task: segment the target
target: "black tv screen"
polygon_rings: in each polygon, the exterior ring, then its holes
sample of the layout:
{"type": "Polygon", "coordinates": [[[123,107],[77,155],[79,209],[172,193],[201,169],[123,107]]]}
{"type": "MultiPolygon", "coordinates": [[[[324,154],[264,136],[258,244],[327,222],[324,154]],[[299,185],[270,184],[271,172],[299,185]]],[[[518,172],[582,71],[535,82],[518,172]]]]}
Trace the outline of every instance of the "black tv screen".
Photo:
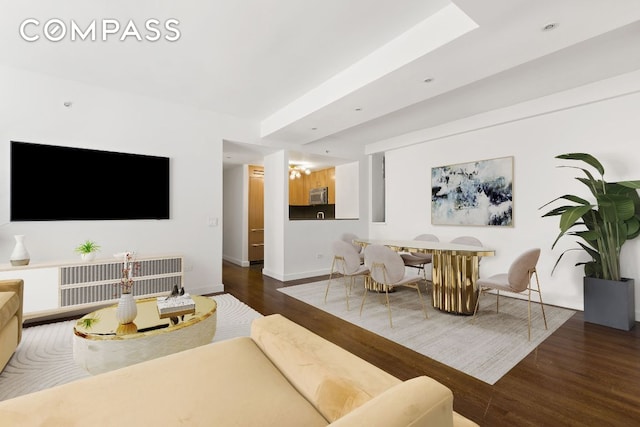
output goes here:
{"type": "Polygon", "coordinates": [[[11,141],[10,168],[10,221],[104,220],[149,219],[169,219],[169,158],[165,157],[114,152],[11,141]]]}

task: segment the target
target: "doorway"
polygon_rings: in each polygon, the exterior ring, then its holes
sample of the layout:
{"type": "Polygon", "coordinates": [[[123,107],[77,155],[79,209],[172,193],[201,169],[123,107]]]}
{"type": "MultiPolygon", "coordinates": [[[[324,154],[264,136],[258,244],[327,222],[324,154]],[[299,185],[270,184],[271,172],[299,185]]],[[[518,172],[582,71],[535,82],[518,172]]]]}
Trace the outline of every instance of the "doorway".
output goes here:
{"type": "Polygon", "coordinates": [[[264,259],[264,166],[259,166],[249,165],[248,170],[249,175],[248,208],[248,259],[250,263],[261,263],[264,259]]]}

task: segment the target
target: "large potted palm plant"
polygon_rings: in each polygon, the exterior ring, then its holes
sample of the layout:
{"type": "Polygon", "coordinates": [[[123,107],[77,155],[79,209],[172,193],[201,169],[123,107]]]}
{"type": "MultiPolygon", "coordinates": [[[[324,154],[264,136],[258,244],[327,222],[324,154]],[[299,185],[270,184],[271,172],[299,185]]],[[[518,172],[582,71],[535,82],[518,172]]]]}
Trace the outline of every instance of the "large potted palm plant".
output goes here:
{"type": "Polygon", "coordinates": [[[559,166],[580,169],[585,176],[575,178],[589,188],[595,202],[570,194],[563,195],[542,206],[541,209],[560,200],[569,202],[573,204],[558,206],[542,216],[560,216],[560,232],[553,244],[552,249],[563,236],[577,236],[579,248],[571,248],[560,254],[554,266],[554,271],[562,257],[570,250],[584,250],[591,259],[575,264],[584,266],[584,317],[585,321],[630,331],[634,324],[635,313],[634,279],[621,277],[620,254],[623,243],[640,235],[640,198],[637,191],[640,186],[640,181],[605,182],[604,177],[604,167],[594,156],[584,153],[569,153],[556,156],[557,159],[585,162],[589,168],[565,165],[559,166]],[[600,176],[595,178],[592,169],[600,176]]]}

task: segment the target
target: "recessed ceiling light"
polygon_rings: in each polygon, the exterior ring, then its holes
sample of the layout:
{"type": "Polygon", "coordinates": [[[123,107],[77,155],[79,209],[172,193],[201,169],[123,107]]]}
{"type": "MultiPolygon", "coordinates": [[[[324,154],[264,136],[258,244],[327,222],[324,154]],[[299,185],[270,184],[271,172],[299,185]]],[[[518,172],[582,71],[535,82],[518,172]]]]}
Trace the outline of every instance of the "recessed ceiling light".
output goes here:
{"type": "Polygon", "coordinates": [[[70,101],[66,101],[62,104],[66,107],[71,107],[73,103],[70,101]]]}
{"type": "Polygon", "coordinates": [[[422,82],[426,83],[430,83],[433,82],[434,79],[432,78],[427,78],[422,82]]]}
{"type": "Polygon", "coordinates": [[[316,129],[317,131],[317,127],[312,127],[311,130],[315,131],[316,129]]]}
{"type": "Polygon", "coordinates": [[[353,110],[358,111],[362,111],[362,107],[357,107],[353,110]]]}
{"type": "Polygon", "coordinates": [[[542,27],[542,31],[549,31],[553,30],[557,28],[559,24],[557,23],[552,23],[554,22],[546,24],[542,27]]]}

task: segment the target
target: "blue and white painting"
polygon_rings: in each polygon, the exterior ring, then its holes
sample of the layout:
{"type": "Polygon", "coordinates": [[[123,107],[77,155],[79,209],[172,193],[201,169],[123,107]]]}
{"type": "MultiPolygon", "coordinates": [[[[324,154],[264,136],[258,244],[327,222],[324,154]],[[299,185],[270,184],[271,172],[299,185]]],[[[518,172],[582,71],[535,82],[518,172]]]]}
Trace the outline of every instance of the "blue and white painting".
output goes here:
{"type": "Polygon", "coordinates": [[[432,168],[432,190],[431,213],[432,225],[472,225],[495,226],[513,226],[513,157],[500,158],[432,168]]]}

